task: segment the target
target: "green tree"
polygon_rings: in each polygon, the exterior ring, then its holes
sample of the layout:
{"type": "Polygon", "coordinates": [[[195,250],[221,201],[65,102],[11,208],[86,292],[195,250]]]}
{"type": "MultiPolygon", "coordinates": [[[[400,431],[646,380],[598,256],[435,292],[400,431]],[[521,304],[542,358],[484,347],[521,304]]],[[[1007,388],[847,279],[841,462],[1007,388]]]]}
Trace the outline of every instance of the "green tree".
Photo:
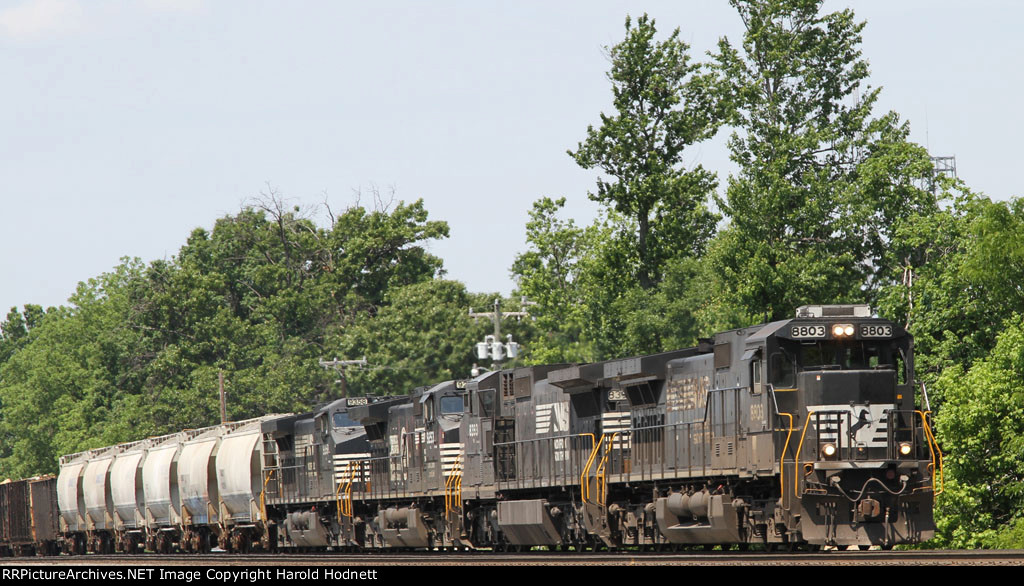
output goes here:
{"type": "MultiPolygon", "coordinates": [[[[887,264],[893,272],[890,283],[880,290],[879,311],[907,325],[914,337],[917,376],[930,385],[946,369],[956,365],[966,369],[991,351],[1006,318],[1016,312],[1024,313],[1024,298],[1014,292],[1020,277],[1021,255],[1019,240],[1024,234],[1024,204],[1019,200],[998,203],[971,193],[961,184],[953,183],[942,194],[951,204],[933,212],[910,215],[894,223],[894,239],[887,264]]],[[[933,408],[942,403],[941,390],[932,392],[933,408]]]]}
{"type": "Polygon", "coordinates": [[[966,370],[958,365],[945,370],[937,384],[944,397],[944,404],[937,418],[938,439],[946,449],[947,492],[939,497],[938,529],[943,542],[956,548],[996,544],[1018,532],[1024,516],[1024,382],[1024,318],[1016,314],[1007,320],[995,346],[989,354],[966,370]]]}
{"type": "MultiPolygon", "coordinates": [[[[461,282],[433,279],[389,290],[383,305],[375,315],[364,314],[330,340],[327,346],[336,348],[344,356],[351,358],[367,357],[368,367],[347,369],[345,376],[349,394],[398,395],[406,393],[418,386],[446,380],[469,378],[472,365],[476,360],[474,346],[493,330],[490,320],[474,320],[468,316],[469,307],[479,309],[492,306],[495,294],[469,294],[461,282]]],[[[520,343],[530,337],[532,327],[528,321],[504,320],[502,324],[502,333],[511,333],[520,343]]],[[[514,305],[507,300],[501,307],[510,311],[514,305]]],[[[480,367],[489,367],[489,363],[481,363],[480,367]]]]}
{"type": "Polygon", "coordinates": [[[522,292],[538,304],[530,309],[543,336],[533,342],[531,361],[595,361],[616,354],[658,351],[669,340],[693,339],[689,320],[652,323],[648,314],[669,263],[686,264],[682,259],[699,257],[714,232],[718,217],[707,209],[710,196],[716,185],[715,175],[699,166],[687,170],[682,163],[685,150],[714,135],[728,113],[727,103],[721,99],[715,76],[691,60],[677,30],[659,42],[654,20],[645,15],[634,21],[626,17],[626,39],[607,50],[612,64],[607,78],[612,82],[614,114],[601,114],[601,126],[587,128],[587,136],[570,155],[583,168],[598,168],[609,176],[598,179],[596,192],[589,196],[604,205],[600,218],[586,228],[557,218],[565,200],[544,198],[535,203],[527,227],[528,251],[518,256],[512,268],[522,292]]]}
{"type": "Polygon", "coordinates": [[[608,77],[612,83],[614,115],[601,114],[600,128],[588,127],[586,138],[571,155],[580,166],[588,169],[597,167],[611,176],[612,180],[598,179],[597,191],[589,197],[614,208],[615,212],[633,221],[620,224],[627,228],[626,239],[633,242],[628,251],[636,257],[634,276],[641,287],[649,290],[659,281],[664,263],[677,254],[699,255],[713,232],[717,217],[707,209],[707,201],[716,185],[715,175],[698,166],[686,171],[682,165],[684,149],[713,136],[725,116],[725,105],[717,99],[712,75],[702,72],[702,67],[691,62],[677,29],[664,41],[656,41],[655,21],[644,15],[634,23],[626,17],[626,39],[608,50],[612,65],[608,77]]]}
{"type": "Polygon", "coordinates": [[[865,85],[869,71],[859,49],[864,22],[857,23],[851,10],[821,14],[821,0],[732,0],[746,28],[740,48],[723,38],[714,59],[737,108],[737,130],[728,141],[732,159],[740,166],[737,175],[730,176],[725,196],[717,201],[730,222],[714,260],[736,300],[751,316],[766,311],[774,318],[789,316],[794,307],[807,302],[861,301],[880,285],[880,277],[890,275],[886,252],[893,238],[892,227],[902,216],[934,210],[935,202],[931,194],[915,187],[915,181],[931,170],[926,151],[906,141],[910,129],[893,112],[874,119],[871,114],[880,90],[865,85]]]}
{"type": "Polygon", "coordinates": [[[933,213],[909,216],[897,224],[890,265],[899,267],[894,283],[881,289],[881,311],[906,323],[915,336],[916,376],[927,383],[933,411],[937,410],[936,431],[946,455],[946,492],[937,501],[938,544],[957,547],[1020,547],[1024,520],[1024,495],[1020,488],[1024,431],[1020,424],[1024,401],[1024,387],[1021,383],[1024,298],[1018,292],[1022,258],[1020,239],[1024,232],[1024,203],[1019,199],[999,203],[974,194],[955,181],[944,186],[951,204],[933,213]]]}
{"type": "Polygon", "coordinates": [[[535,363],[575,362],[595,360],[598,353],[594,343],[595,321],[590,308],[600,304],[593,296],[600,288],[598,277],[605,260],[600,248],[614,242],[614,231],[607,223],[600,220],[581,228],[572,219],[564,220],[558,216],[565,204],[565,197],[555,200],[546,197],[534,202],[526,227],[529,249],[516,257],[511,270],[517,281],[519,292],[536,304],[529,308],[537,329],[544,333],[533,340],[529,348],[530,360],[535,363]]]}
{"type": "MultiPolygon", "coordinates": [[[[326,225],[317,224],[313,216],[271,197],[234,215],[218,220],[211,231],[195,229],[174,259],[145,263],[129,259],[108,273],[80,285],[67,307],[49,311],[43,316],[33,307],[8,315],[2,348],[15,348],[0,366],[0,439],[0,474],[21,475],[55,471],[57,455],[218,422],[217,373],[226,373],[229,417],[236,420],[269,413],[304,410],[334,396],[333,374],[318,367],[316,359],[335,353],[338,333],[390,311],[389,304],[407,302],[394,291],[433,281],[441,272],[441,261],[424,250],[423,241],[448,234],[445,223],[428,220],[421,201],[370,210],[355,207],[330,217],[326,225]]],[[[437,346],[448,332],[438,329],[422,336],[425,347],[437,346]]],[[[416,373],[424,382],[440,372],[436,369],[416,373]]]]}
{"type": "Polygon", "coordinates": [[[26,304],[20,313],[16,306],[10,309],[5,320],[0,326],[0,364],[4,363],[11,355],[27,341],[30,330],[40,324],[47,313],[40,305],[26,304]]]}
{"type": "Polygon", "coordinates": [[[0,424],[3,435],[14,439],[0,462],[0,470],[5,475],[16,477],[56,471],[57,456],[86,448],[106,445],[112,434],[111,421],[118,421],[116,428],[131,428],[142,436],[152,429],[147,422],[121,410],[122,401],[132,390],[120,388],[119,373],[129,365],[127,358],[139,340],[138,332],[126,326],[124,318],[129,301],[125,284],[140,277],[141,263],[127,260],[114,271],[80,284],[71,299],[72,307],[49,310],[40,324],[28,331],[27,342],[0,367],[0,399],[4,407],[0,424]]]}

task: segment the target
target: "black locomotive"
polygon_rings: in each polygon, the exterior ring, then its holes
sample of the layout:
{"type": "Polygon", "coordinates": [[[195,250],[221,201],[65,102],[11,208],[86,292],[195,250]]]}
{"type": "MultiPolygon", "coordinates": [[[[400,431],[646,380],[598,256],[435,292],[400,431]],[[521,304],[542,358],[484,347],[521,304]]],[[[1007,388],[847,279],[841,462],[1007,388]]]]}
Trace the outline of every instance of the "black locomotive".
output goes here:
{"type": "Polygon", "coordinates": [[[407,396],[341,399],[305,415],[271,416],[189,432],[188,438],[163,437],[64,457],[58,482],[61,520],[57,539],[67,552],[125,548],[123,536],[134,530],[165,550],[203,551],[217,545],[226,549],[511,548],[658,548],[670,545],[760,544],[766,547],[883,546],[924,541],[933,536],[932,499],[941,486],[941,456],[930,428],[929,413],[915,407],[912,338],[899,325],[872,316],[868,306],[805,306],[791,319],[719,333],[691,349],[597,363],[546,365],[503,370],[414,390],[407,396]],[[152,490],[171,511],[157,523],[146,491],[152,490]]]}

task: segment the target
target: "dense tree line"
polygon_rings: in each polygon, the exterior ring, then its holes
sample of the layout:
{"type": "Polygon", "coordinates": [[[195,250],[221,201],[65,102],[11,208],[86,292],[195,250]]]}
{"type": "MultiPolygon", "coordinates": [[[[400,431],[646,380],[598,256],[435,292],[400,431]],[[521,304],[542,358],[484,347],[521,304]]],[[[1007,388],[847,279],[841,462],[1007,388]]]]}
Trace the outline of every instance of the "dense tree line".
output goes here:
{"type": "Polygon", "coordinates": [[[226,374],[229,418],[308,410],[316,403],[341,396],[338,374],[318,367],[319,358],[367,357],[368,368],[345,373],[350,393],[403,393],[422,383],[468,375],[471,347],[489,328],[468,318],[468,307],[487,305],[495,296],[468,293],[461,283],[444,280],[441,260],[425,252],[424,242],[447,235],[447,224],[429,219],[421,201],[368,210],[357,205],[335,216],[327,207],[321,222],[301,208],[287,209],[279,197],[267,197],[234,215],[218,220],[212,230],[196,229],[174,258],[146,263],[128,258],[110,272],[80,284],[67,306],[45,310],[31,304],[11,311],[2,325],[0,377],[0,471],[8,477],[55,471],[58,455],[219,421],[218,372],[226,374]]]}
{"type": "MultiPolygon", "coordinates": [[[[935,175],[927,151],[909,140],[909,126],[894,112],[876,112],[879,93],[859,49],[863,27],[850,10],[824,13],[819,0],[732,0],[745,29],[741,39],[723,39],[704,60],[696,59],[676,30],[661,36],[650,17],[626,18],[624,40],[608,49],[613,106],[568,154],[576,164],[602,174],[590,197],[603,205],[598,219],[586,225],[564,216],[566,197],[542,197],[530,211],[526,246],[511,268],[521,293],[533,300],[532,320],[509,326],[526,345],[525,362],[581,362],[684,347],[712,332],[791,316],[794,307],[808,303],[870,303],[884,315],[907,325],[916,340],[918,378],[924,382],[946,458],[946,492],[938,498],[939,545],[1021,547],[1024,539],[1024,250],[1024,202],[993,202],[953,178],[935,175]],[[702,166],[686,167],[684,154],[723,132],[737,170],[725,178],[702,166]]],[[[344,372],[349,393],[399,394],[421,384],[467,375],[472,348],[492,326],[468,319],[467,308],[491,306],[494,294],[471,293],[459,282],[445,280],[442,261],[426,252],[424,242],[447,235],[446,223],[429,219],[421,202],[343,210],[289,208],[273,193],[206,229],[195,229],[174,258],[147,263],[128,258],[110,272],[81,284],[66,306],[46,309],[31,304],[10,311],[0,329],[0,476],[53,472],[60,454],[218,421],[217,375],[226,373],[231,418],[304,409],[339,395],[338,374],[316,367],[318,358],[367,358],[368,367],[344,372]]]]}

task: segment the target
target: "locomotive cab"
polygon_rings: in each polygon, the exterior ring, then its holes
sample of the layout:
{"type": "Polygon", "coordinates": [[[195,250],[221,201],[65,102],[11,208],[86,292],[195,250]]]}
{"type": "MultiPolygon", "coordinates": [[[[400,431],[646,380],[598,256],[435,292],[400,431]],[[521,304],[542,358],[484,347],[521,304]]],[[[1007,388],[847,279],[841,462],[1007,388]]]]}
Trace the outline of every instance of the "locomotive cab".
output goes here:
{"type": "Polygon", "coordinates": [[[791,418],[780,456],[783,468],[781,491],[783,510],[791,511],[787,524],[801,527],[802,538],[812,543],[845,545],[869,542],[883,545],[931,538],[934,528],[931,518],[920,513],[931,509],[935,464],[929,456],[935,452],[927,434],[926,414],[914,408],[912,338],[904,329],[890,321],[874,318],[866,305],[854,306],[806,306],[799,308],[795,319],[767,325],[772,334],[760,337],[767,354],[767,378],[779,416],[791,418]]]}

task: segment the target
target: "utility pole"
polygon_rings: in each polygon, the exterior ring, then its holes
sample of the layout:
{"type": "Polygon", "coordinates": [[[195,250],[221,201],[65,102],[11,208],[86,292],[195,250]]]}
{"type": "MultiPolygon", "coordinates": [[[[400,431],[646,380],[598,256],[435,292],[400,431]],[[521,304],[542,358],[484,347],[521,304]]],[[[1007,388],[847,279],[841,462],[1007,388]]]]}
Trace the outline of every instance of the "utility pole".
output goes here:
{"type": "MultiPolygon", "coordinates": [[[[486,336],[483,341],[475,345],[478,359],[482,361],[491,358],[493,362],[492,366],[500,368],[501,363],[505,360],[506,356],[513,359],[517,357],[519,350],[519,344],[513,341],[511,333],[506,336],[507,342],[501,343],[501,319],[506,316],[521,319],[529,316],[528,312],[523,311],[509,312],[502,312],[500,308],[500,299],[496,298],[494,302],[494,312],[474,312],[473,308],[469,308],[469,316],[476,320],[480,318],[487,318],[492,320],[494,325],[494,334],[486,336]]],[[[473,365],[474,372],[479,370],[476,364],[473,365]]],[[[524,306],[528,304],[524,296],[523,301],[524,306]]]]}
{"type": "Polygon", "coordinates": [[[222,370],[218,370],[218,376],[219,388],[220,406],[221,422],[222,424],[227,422],[226,405],[226,397],[224,385],[224,375],[222,370]]]}
{"type": "Polygon", "coordinates": [[[359,360],[340,360],[336,358],[330,361],[319,359],[319,365],[325,369],[332,368],[339,373],[340,378],[337,382],[341,382],[341,398],[347,397],[347,381],[345,377],[345,368],[351,366],[366,367],[367,363],[365,356],[359,360]]]}

